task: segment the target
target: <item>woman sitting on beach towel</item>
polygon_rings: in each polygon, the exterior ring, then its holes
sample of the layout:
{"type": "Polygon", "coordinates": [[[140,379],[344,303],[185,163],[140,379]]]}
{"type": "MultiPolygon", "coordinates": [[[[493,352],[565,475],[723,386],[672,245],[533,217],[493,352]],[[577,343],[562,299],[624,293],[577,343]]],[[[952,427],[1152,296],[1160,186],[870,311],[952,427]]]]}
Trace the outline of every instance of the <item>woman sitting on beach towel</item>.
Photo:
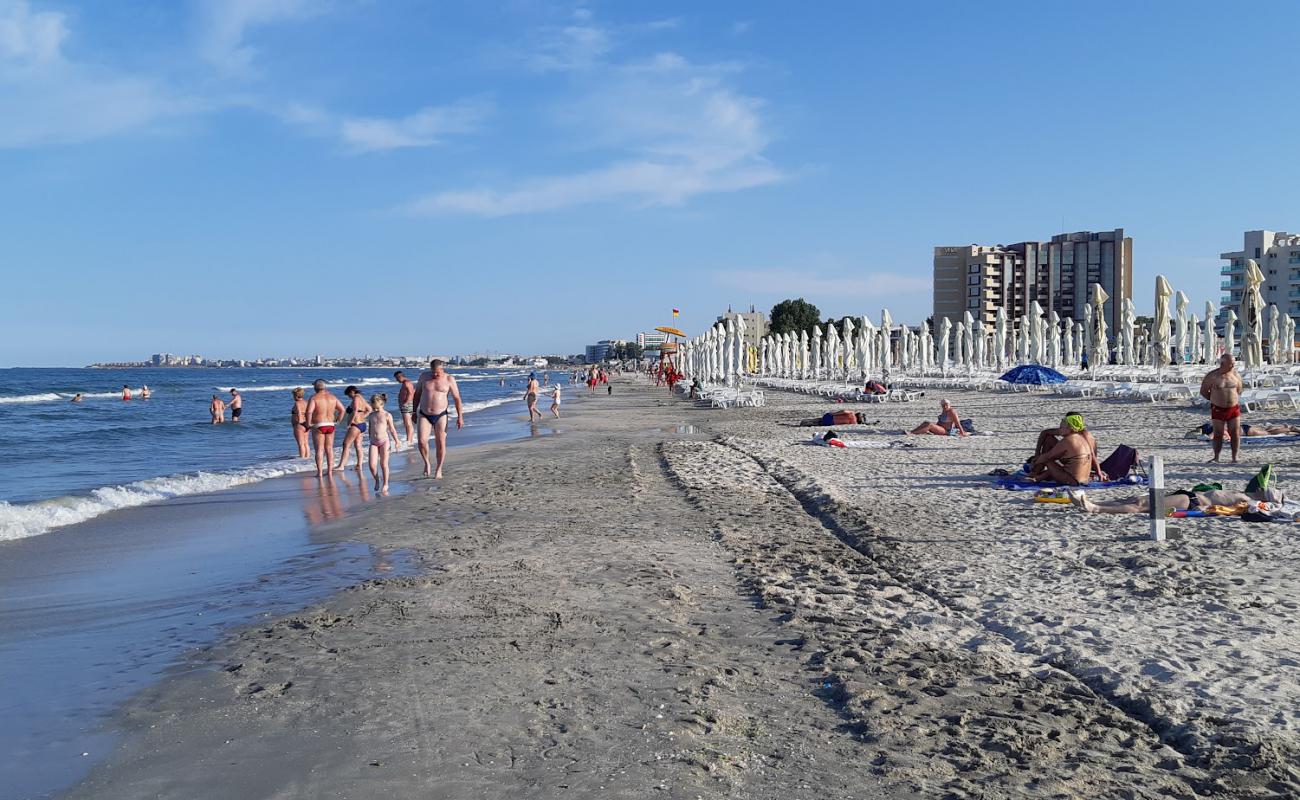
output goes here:
{"type": "Polygon", "coordinates": [[[1084,434],[1083,417],[1073,415],[1067,418],[1068,423],[1065,427],[1068,431],[1052,449],[1036,457],[1030,464],[1029,475],[1034,481],[1059,483],[1066,485],[1078,485],[1087,483],[1096,463],[1095,454],[1084,434]]]}
{"type": "Polygon", "coordinates": [[[1039,479],[1040,475],[1035,474],[1034,465],[1041,463],[1039,460],[1073,435],[1081,438],[1088,448],[1088,471],[1078,483],[1085,483],[1095,474],[1101,482],[1108,480],[1097,459],[1097,442],[1094,435],[1086,427],[1083,416],[1079,412],[1068,411],[1056,428],[1049,428],[1040,432],[1033,457],[1029,460],[1027,470],[1035,479],[1039,479]]]}
{"type": "Polygon", "coordinates": [[[960,417],[948,400],[944,399],[940,401],[941,411],[937,422],[924,422],[906,434],[909,435],[918,435],[927,434],[944,436],[953,435],[964,437],[969,435],[961,423],[960,417]]]}

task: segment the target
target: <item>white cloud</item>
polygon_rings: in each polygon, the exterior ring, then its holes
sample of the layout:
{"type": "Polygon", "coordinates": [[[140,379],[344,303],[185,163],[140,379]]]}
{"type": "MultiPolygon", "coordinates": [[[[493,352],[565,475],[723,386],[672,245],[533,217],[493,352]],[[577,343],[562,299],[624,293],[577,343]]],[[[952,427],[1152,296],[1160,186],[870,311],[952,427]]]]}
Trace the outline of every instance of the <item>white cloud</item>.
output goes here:
{"type": "Polygon", "coordinates": [[[321,6],[320,0],[201,0],[199,48],[200,56],[226,74],[247,76],[253,72],[253,62],[257,51],[245,41],[249,32],[255,28],[308,16],[319,11],[321,6]]]}
{"type": "Polygon", "coordinates": [[[699,194],[734,191],[775,183],[785,176],[763,156],[768,143],[761,116],[762,100],[739,93],[727,83],[735,67],[694,65],[678,55],[667,52],[644,62],[602,67],[580,91],[580,97],[562,110],[558,118],[574,139],[590,148],[623,153],[610,163],[564,175],[530,178],[508,188],[481,187],[441,191],[409,203],[407,211],[417,214],[463,213],[491,217],[546,211],[587,204],[620,200],[641,205],[677,205],[699,194]]]}
{"type": "Polygon", "coordinates": [[[394,119],[363,117],[344,118],[340,124],[340,135],[345,144],[357,151],[370,151],[432,146],[440,143],[446,135],[476,131],[490,111],[490,104],[479,101],[464,101],[450,106],[426,107],[406,117],[394,119]]]}
{"type": "Polygon", "coordinates": [[[15,148],[89,141],[144,126],[165,117],[193,111],[195,104],[170,97],[152,81],[69,60],[63,53],[63,44],[71,33],[65,13],[33,10],[28,0],[0,0],[0,135],[0,147],[15,148]]]}
{"type": "Polygon", "coordinates": [[[359,153],[440,145],[448,135],[468,133],[478,130],[484,119],[493,111],[493,104],[483,99],[471,99],[444,106],[425,107],[408,116],[396,118],[341,116],[317,107],[303,104],[292,104],[275,112],[283,122],[303,128],[315,135],[336,139],[351,152],[359,153]]]}
{"type": "Polygon", "coordinates": [[[536,47],[525,59],[534,70],[541,72],[561,72],[585,70],[597,64],[613,47],[612,37],[606,29],[585,22],[589,15],[579,17],[580,23],[545,29],[536,47]]]}
{"type": "Polygon", "coordinates": [[[895,300],[909,293],[924,292],[928,295],[932,288],[931,278],[893,272],[855,272],[850,277],[829,276],[801,269],[737,269],[716,273],[714,279],[720,285],[761,294],[799,293],[805,296],[864,299],[895,300]]]}

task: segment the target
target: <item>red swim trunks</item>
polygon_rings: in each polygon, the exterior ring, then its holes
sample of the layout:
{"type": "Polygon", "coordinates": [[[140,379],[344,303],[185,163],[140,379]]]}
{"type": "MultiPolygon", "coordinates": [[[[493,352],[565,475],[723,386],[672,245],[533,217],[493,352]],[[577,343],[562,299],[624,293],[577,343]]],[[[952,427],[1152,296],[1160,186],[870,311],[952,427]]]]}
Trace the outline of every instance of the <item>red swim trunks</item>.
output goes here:
{"type": "Polygon", "coordinates": [[[1215,405],[1211,405],[1211,419],[1218,421],[1228,421],[1241,416],[1241,409],[1239,403],[1228,407],[1223,407],[1215,405]]]}
{"type": "Polygon", "coordinates": [[[335,429],[335,425],[322,425],[316,429],[323,434],[329,434],[333,433],[335,429]]]}

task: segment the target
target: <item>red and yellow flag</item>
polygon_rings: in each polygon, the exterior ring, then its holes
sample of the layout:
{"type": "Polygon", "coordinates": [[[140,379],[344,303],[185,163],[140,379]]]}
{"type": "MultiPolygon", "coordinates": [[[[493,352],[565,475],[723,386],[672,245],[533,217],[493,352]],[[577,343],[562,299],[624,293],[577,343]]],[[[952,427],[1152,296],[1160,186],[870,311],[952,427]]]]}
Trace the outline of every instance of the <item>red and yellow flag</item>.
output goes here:
{"type": "Polygon", "coordinates": [[[674,318],[678,318],[680,313],[678,308],[673,308],[672,311],[672,315],[674,318]]]}

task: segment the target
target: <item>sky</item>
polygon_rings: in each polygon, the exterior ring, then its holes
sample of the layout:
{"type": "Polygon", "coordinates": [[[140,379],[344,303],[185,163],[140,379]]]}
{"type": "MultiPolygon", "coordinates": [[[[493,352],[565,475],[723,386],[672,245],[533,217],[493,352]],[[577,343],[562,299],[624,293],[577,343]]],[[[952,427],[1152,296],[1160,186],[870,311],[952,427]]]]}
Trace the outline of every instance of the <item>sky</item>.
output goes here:
{"type": "Polygon", "coordinates": [[[829,316],[891,314],[916,323],[930,314],[933,247],[1046,239],[1061,231],[1126,229],[1133,239],[1138,313],[1150,313],[1155,275],[1164,274],[1199,306],[1219,297],[1219,253],[1240,248],[1245,229],[1300,229],[1300,107],[1290,95],[1297,68],[1288,32],[1300,28],[1300,5],[1268,2],[987,2],[434,2],[430,0],[0,0],[0,366],[77,365],[167,352],[222,357],[329,354],[575,353],[588,343],[672,323],[698,334],[721,312],[803,296],[829,316]]]}

